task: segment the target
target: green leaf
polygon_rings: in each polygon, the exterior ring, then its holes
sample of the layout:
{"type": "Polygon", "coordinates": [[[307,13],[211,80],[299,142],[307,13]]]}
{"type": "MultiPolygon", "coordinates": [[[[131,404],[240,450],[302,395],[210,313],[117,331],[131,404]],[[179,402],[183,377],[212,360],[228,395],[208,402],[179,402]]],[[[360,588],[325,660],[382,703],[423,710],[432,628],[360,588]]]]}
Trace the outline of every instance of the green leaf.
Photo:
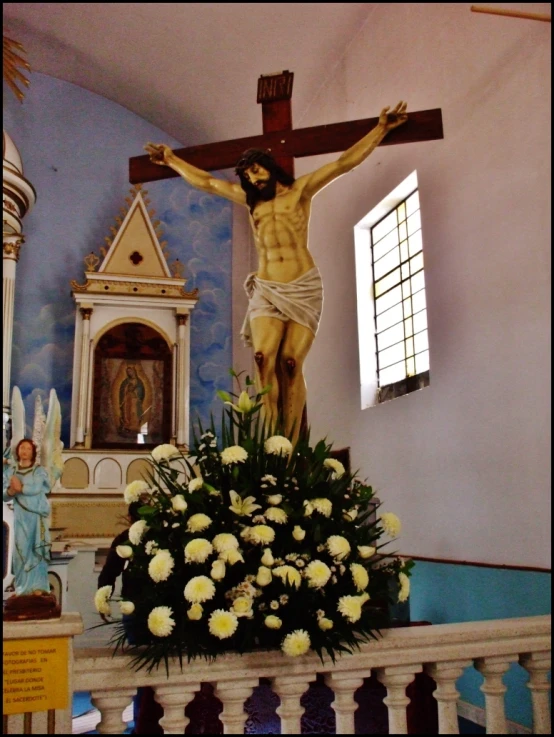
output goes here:
{"type": "Polygon", "coordinates": [[[232,398],[230,394],[228,392],[221,390],[217,390],[217,394],[222,401],[227,402],[232,402],[232,398]]]}

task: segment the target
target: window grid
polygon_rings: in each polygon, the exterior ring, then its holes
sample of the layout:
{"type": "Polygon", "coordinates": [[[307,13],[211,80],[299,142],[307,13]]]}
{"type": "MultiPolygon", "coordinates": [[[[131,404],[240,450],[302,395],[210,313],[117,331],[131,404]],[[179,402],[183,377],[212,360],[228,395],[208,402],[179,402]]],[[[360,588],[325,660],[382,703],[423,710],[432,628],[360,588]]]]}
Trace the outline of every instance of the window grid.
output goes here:
{"type": "Polygon", "coordinates": [[[417,188],[371,228],[371,238],[373,281],[373,296],[375,303],[375,321],[378,383],[380,389],[426,373],[429,369],[429,357],[419,197],[417,188]]]}

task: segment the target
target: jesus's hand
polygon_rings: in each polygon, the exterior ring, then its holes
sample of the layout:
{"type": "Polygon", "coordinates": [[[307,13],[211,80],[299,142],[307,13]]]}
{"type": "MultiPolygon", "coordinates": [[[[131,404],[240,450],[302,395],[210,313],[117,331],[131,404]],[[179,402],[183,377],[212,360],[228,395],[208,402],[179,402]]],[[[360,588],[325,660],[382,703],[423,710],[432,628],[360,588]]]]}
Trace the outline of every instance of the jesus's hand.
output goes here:
{"type": "Polygon", "coordinates": [[[150,160],[154,163],[160,165],[165,165],[166,161],[166,154],[171,152],[171,149],[167,146],[163,144],[159,144],[147,143],[144,148],[150,156],[150,160]]]}
{"type": "Polygon", "coordinates": [[[379,119],[380,124],[386,127],[387,131],[391,130],[401,125],[407,121],[408,117],[407,112],[406,114],[407,103],[400,101],[393,110],[389,113],[389,107],[384,108],[381,112],[379,119]]]}

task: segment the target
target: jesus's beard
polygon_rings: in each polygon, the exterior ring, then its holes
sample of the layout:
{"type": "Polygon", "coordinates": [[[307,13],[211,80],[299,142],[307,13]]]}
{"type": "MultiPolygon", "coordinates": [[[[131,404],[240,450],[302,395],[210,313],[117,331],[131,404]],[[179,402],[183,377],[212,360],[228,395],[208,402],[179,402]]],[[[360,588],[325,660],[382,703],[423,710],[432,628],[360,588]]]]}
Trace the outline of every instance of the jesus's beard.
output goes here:
{"type": "Polygon", "coordinates": [[[262,187],[255,186],[254,189],[256,196],[256,200],[269,201],[275,198],[276,194],[277,178],[272,173],[269,178],[264,182],[262,187]]]}

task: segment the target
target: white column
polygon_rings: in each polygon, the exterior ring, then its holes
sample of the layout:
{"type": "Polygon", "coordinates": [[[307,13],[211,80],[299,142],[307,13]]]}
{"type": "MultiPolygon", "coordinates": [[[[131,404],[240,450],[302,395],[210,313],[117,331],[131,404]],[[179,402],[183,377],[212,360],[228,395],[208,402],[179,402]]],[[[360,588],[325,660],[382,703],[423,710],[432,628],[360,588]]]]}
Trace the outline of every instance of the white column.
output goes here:
{"type": "Polygon", "coordinates": [[[176,383],[176,438],[177,448],[186,445],[188,440],[188,398],[187,394],[188,378],[188,356],[189,350],[187,342],[187,328],[188,314],[177,312],[176,316],[177,324],[177,360],[176,383]]]}
{"type": "Polygon", "coordinates": [[[188,684],[168,685],[160,685],[154,686],[155,699],[163,708],[164,714],[159,723],[163,729],[165,734],[184,734],[186,727],[190,720],[186,716],[184,711],[189,702],[193,700],[196,692],[200,690],[200,683],[186,683],[188,684]]]}
{"type": "Polygon", "coordinates": [[[422,671],[422,664],[411,664],[413,665],[394,666],[390,666],[376,670],[377,679],[387,688],[387,695],[383,700],[388,709],[389,725],[389,734],[407,734],[407,719],[406,708],[410,701],[406,694],[406,687],[414,680],[415,674],[422,671]]]}
{"type": "Polygon", "coordinates": [[[4,234],[3,239],[3,411],[4,415],[10,415],[10,390],[13,335],[14,306],[16,269],[20,248],[25,239],[20,235],[10,235],[4,234]]]}
{"type": "Polygon", "coordinates": [[[520,664],[529,672],[529,680],[527,685],[531,692],[533,711],[533,734],[551,734],[551,724],[549,698],[550,684],[548,678],[548,674],[551,668],[551,652],[548,651],[525,654],[520,657],[520,664]]]}
{"type": "Polygon", "coordinates": [[[88,399],[89,373],[90,333],[90,319],[92,312],[92,307],[80,307],[82,317],[81,348],[79,387],[77,425],[75,444],[76,449],[84,447],[85,430],[88,399]]]}
{"type": "Polygon", "coordinates": [[[354,698],[356,690],[362,686],[364,678],[371,676],[371,670],[362,672],[356,671],[340,673],[333,673],[325,675],[325,684],[334,691],[335,697],[331,705],[335,711],[336,717],[336,734],[355,734],[355,722],[354,715],[359,706],[354,698]]]}
{"type": "Polygon", "coordinates": [[[509,668],[511,663],[518,660],[518,655],[501,655],[482,658],[475,660],[475,668],[485,677],[480,689],[485,695],[486,715],[486,734],[508,734],[504,705],[504,695],[507,689],[503,682],[502,678],[509,668]]]}
{"type": "Polygon", "coordinates": [[[259,684],[259,678],[240,681],[218,683],[215,688],[215,696],[220,699],[223,705],[223,711],[219,716],[224,728],[224,734],[243,734],[247,716],[244,707],[245,702],[251,695],[254,687],[259,684]]]}
{"type": "Polygon", "coordinates": [[[301,698],[309,686],[309,682],[306,676],[283,676],[272,679],[272,688],[275,693],[280,699],[280,705],[276,710],[281,720],[281,734],[301,734],[301,720],[304,710],[300,703],[301,698]]]}
{"type": "Polygon", "coordinates": [[[456,688],[456,681],[462,674],[464,669],[472,665],[472,661],[460,661],[442,662],[426,665],[425,672],[436,681],[437,687],[433,694],[438,704],[438,718],[439,734],[459,734],[459,728],[457,708],[459,693],[456,688]]]}
{"type": "Polygon", "coordinates": [[[96,728],[99,734],[123,734],[127,728],[127,724],[123,721],[122,716],[124,710],[131,702],[136,693],[136,689],[110,687],[109,690],[91,690],[91,703],[100,711],[101,719],[96,728]]]}

